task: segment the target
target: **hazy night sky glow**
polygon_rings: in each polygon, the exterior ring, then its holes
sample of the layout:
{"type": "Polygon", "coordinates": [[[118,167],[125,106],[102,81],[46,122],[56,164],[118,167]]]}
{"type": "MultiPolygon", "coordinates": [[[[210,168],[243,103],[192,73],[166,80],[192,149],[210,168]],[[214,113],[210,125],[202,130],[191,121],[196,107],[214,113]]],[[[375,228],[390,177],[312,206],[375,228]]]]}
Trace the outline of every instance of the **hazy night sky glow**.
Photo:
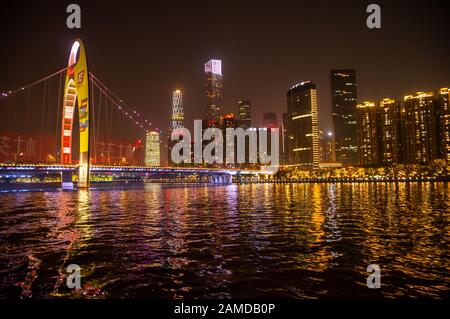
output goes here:
{"type": "Polygon", "coordinates": [[[440,87],[450,85],[449,6],[449,1],[279,1],[239,1],[20,1],[3,1],[0,19],[2,46],[0,54],[0,92],[14,89],[51,73],[66,65],[71,44],[77,36],[81,36],[86,44],[91,71],[133,107],[140,111],[160,129],[166,130],[170,124],[171,104],[171,92],[176,89],[182,89],[187,127],[192,126],[194,119],[202,118],[204,113],[204,63],[212,58],[222,60],[224,83],[224,111],[236,113],[238,99],[250,99],[252,103],[253,124],[261,124],[263,112],[275,111],[281,121],[281,113],[286,111],[286,92],[290,86],[299,82],[310,80],[318,84],[320,125],[327,130],[331,127],[329,72],[331,68],[354,68],[357,72],[359,101],[388,97],[401,98],[404,94],[424,90],[436,91],[440,87]],[[66,28],[66,6],[73,2],[78,3],[82,10],[82,31],[78,32],[66,28]],[[382,30],[367,30],[365,7],[373,2],[382,6],[382,30]]]}

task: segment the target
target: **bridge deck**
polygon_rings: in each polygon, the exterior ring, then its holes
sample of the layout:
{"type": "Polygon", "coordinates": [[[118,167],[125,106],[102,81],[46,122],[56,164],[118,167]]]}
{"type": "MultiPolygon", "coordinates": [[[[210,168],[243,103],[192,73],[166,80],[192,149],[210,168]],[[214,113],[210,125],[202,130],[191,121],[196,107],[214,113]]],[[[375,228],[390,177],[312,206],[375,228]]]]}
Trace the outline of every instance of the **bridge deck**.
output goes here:
{"type": "MultiPolygon", "coordinates": [[[[246,175],[267,174],[268,172],[257,170],[253,170],[229,168],[211,168],[189,167],[161,167],[139,166],[115,166],[95,165],[91,165],[90,170],[93,172],[119,172],[142,173],[183,173],[190,174],[194,173],[203,174],[228,174],[233,175],[237,174],[246,175]]],[[[78,165],[74,164],[73,165],[53,164],[16,164],[0,163],[0,171],[6,172],[23,171],[45,171],[49,172],[76,171],[78,170],[78,165]]]]}

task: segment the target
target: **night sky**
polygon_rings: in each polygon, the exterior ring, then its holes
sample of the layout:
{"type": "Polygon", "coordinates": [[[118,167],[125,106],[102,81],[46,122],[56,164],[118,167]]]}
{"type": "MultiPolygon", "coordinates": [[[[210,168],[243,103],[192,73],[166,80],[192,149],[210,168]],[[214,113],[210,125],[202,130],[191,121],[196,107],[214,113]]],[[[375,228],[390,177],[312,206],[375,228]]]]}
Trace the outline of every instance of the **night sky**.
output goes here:
{"type": "Polygon", "coordinates": [[[1,1],[0,30],[2,43],[0,54],[0,91],[7,91],[22,86],[60,69],[66,65],[71,45],[76,37],[81,36],[86,45],[91,71],[131,106],[146,115],[156,128],[166,130],[170,124],[171,92],[178,88],[184,91],[186,126],[191,127],[194,119],[203,118],[205,102],[203,64],[211,58],[222,59],[224,82],[224,111],[237,113],[237,100],[245,98],[252,100],[254,125],[260,124],[263,112],[276,111],[281,120],[281,113],[286,111],[286,91],[292,84],[309,80],[317,83],[319,95],[319,115],[322,128],[328,130],[331,126],[331,103],[328,71],[333,68],[356,68],[360,101],[387,97],[400,98],[405,94],[423,90],[435,91],[441,87],[450,85],[450,42],[449,1],[311,1],[296,0],[248,1],[73,1],[1,1]],[[82,11],[82,31],[67,29],[65,8],[70,3],[79,3],[82,11]],[[378,3],[382,9],[382,30],[371,30],[366,27],[366,6],[371,3],[378,3]]]}

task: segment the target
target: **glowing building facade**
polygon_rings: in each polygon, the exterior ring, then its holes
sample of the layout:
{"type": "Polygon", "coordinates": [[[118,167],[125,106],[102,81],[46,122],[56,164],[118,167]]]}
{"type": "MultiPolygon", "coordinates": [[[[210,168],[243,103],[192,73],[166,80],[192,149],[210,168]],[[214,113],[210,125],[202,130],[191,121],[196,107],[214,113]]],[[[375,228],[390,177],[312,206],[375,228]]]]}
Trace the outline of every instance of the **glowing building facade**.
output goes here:
{"type": "Polygon", "coordinates": [[[176,89],[173,93],[172,102],[172,129],[176,129],[184,127],[184,117],[183,100],[183,96],[181,91],[176,89]]]}
{"type": "Polygon", "coordinates": [[[357,133],[358,151],[358,161],[360,165],[365,166],[378,165],[378,142],[377,119],[377,109],[374,102],[363,102],[362,104],[358,104],[356,108],[357,133]]]}
{"type": "Polygon", "coordinates": [[[252,123],[251,116],[251,102],[247,100],[239,100],[238,103],[239,123],[239,127],[242,127],[244,130],[251,127],[252,123]]]}
{"type": "Polygon", "coordinates": [[[450,161],[450,116],[449,93],[449,88],[440,88],[439,92],[437,104],[438,108],[438,115],[439,127],[438,131],[439,145],[440,152],[439,157],[450,161]]]}
{"type": "MultiPolygon", "coordinates": [[[[220,117],[219,123],[219,127],[222,131],[222,133],[224,137],[226,136],[226,131],[228,128],[232,128],[232,129],[236,128],[236,121],[233,113],[229,113],[221,116],[220,117]]],[[[223,148],[223,154],[226,154],[227,147],[233,149],[234,155],[233,154],[234,159],[233,163],[224,163],[223,165],[224,167],[228,167],[230,168],[235,167],[237,150],[237,146],[234,142],[234,140],[227,140],[226,138],[224,139],[223,148]]]]}
{"type": "Polygon", "coordinates": [[[206,98],[205,115],[207,120],[214,120],[219,121],[222,113],[222,101],[223,97],[222,88],[222,69],[221,60],[213,60],[208,61],[205,65],[206,85],[206,98]]]}
{"type": "Polygon", "coordinates": [[[385,165],[401,163],[402,161],[402,151],[401,128],[401,123],[400,102],[389,98],[385,98],[380,102],[378,110],[378,123],[380,162],[385,165]]]}
{"type": "Polygon", "coordinates": [[[409,163],[425,164],[436,158],[437,154],[435,110],[435,102],[433,92],[424,93],[419,91],[416,95],[409,95],[404,97],[404,103],[402,111],[404,139],[403,141],[404,149],[404,162],[409,163]]]}
{"type": "Polygon", "coordinates": [[[332,100],[332,107],[334,127],[334,132],[336,156],[336,160],[346,165],[353,165],[357,164],[357,131],[356,126],[355,111],[357,103],[357,95],[356,72],[353,70],[332,70],[330,73],[332,100]]]}
{"type": "Polygon", "coordinates": [[[149,131],[146,135],[145,161],[145,165],[150,166],[160,166],[160,133],[156,131],[149,131]]]}
{"type": "Polygon", "coordinates": [[[302,82],[290,88],[287,93],[287,136],[288,158],[289,164],[302,166],[306,168],[318,168],[320,161],[319,133],[318,126],[317,95],[316,84],[309,82],[302,82]]]}

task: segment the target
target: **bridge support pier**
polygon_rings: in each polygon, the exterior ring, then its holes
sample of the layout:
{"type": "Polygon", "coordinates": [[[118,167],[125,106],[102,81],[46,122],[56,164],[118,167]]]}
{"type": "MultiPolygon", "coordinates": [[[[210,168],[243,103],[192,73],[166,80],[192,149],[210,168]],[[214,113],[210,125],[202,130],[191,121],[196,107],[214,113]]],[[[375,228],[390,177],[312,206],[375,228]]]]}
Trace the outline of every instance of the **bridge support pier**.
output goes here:
{"type": "MultiPolygon", "coordinates": [[[[89,164],[84,164],[80,163],[79,167],[78,178],[78,188],[89,188],[90,184],[90,169],[89,164]]],[[[81,159],[81,154],[80,157],[81,159]]]]}
{"type": "Polygon", "coordinates": [[[61,178],[62,188],[65,189],[72,189],[73,187],[72,176],[72,172],[70,171],[62,171],[61,174],[61,178]]]}

